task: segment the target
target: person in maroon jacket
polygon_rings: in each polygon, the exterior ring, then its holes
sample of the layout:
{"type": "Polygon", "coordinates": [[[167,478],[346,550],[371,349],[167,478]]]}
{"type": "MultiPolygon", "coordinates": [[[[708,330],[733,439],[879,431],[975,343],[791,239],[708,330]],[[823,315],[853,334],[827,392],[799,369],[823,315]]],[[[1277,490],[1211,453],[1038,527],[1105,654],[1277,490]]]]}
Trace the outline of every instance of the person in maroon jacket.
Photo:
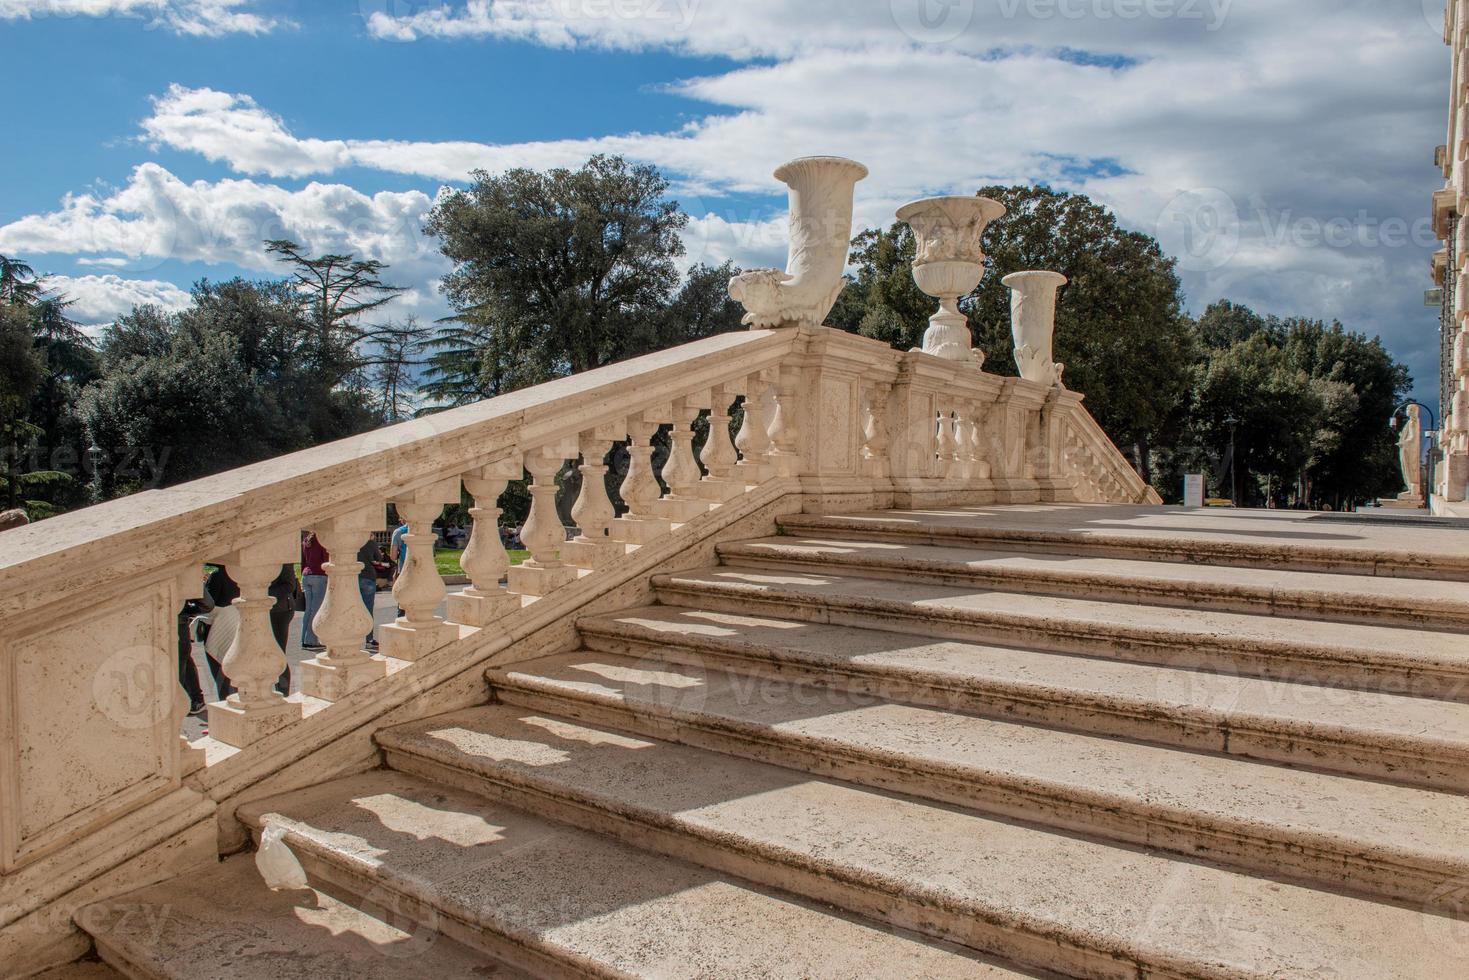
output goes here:
{"type": "Polygon", "coordinates": [[[313,620],[324,602],[327,585],[327,578],[324,566],[330,559],[329,553],[320,543],[313,532],[303,532],[301,555],[301,580],[305,603],[301,634],[301,646],[305,651],[319,652],[325,649],[313,630],[313,620]]]}

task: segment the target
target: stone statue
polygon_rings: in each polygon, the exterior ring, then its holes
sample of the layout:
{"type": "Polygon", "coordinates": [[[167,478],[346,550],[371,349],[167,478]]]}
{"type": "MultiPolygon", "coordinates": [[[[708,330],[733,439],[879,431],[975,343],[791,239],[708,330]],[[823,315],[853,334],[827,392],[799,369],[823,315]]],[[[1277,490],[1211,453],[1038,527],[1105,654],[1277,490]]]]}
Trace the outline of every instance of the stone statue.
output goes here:
{"type": "Polygon", "coordinates": [[[1404,481],[1408,489],[1400,495],[1400,499],[1413,499],[1422,497],[1422,482],[1421,463],[1422,441],[1421,408],[1413,403],[1407,407],[1407,420],[1400,433],[1399,446],[1400,466],[1404,481]]]}
{"type": "Polygon", "coordinates": [[[1064,365],[1052,362],[1057,290],[1068,281],[1064,275],[1049,271],[1022,271],[1005,276],[1002,283],[1012,290],[1012,329],[1015,359],[1022,378],[1052,387],[1060,384],[1064,365]]]}
{"type": "Polygon", "coordinates": [[[775,177],[788,185],[790,205],[790,240],[787,270],[755,269],[730,279],[728,294],[747,309],[742,321],[753,329],[762,328],[821,325],[845,283],[843,276],[850,244],[855,183],[868,175],[866,166],[840,157],[816,156],[792,160],[775,171],[775,177]]]}
{"type": "Polygon", "coordinates": [[[985,257],[981,247],[981,239],[988,224],[1006,213],[1005,207],[997,201],[975,196],[943,196],[915,201],[900,208],[896,216],[913,228],[916,250],[912,274],[919,288],[940,301],[940,309],[930,319],[921,351],[941,358],[983,364],[984,353],[974,348],[967,318],[958,308],[958,300],[975,289],[983,277],[985,257]]]}

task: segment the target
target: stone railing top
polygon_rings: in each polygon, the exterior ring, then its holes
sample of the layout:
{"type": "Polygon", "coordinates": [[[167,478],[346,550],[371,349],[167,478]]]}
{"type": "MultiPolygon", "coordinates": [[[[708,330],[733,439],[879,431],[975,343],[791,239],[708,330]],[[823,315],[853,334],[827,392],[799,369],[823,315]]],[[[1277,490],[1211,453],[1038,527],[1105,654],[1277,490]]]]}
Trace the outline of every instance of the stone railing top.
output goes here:
{"type": "Polygon", "coordinates": [[[314,520],[369,504],[379,504],[398,493],[452,478],[499,459],[653,408],[683,396],[778,364],[794,345],[794,332],[753,331],[725,334],[236,469],[167,489],[147,491],[4,532],[0,561],[0,616],[13,615],[75,595],[126,587],[133,575],[155,578],[181,563],[220,558],[255,536],[288,527],[310,527],[314,520]]]}

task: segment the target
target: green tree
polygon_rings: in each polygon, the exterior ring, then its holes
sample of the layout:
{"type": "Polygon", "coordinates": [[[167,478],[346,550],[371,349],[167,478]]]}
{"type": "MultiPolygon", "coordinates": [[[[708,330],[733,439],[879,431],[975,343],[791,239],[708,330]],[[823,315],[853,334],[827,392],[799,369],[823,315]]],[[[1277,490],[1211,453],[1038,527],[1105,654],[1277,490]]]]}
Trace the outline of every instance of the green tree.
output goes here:
{"type": "Polygon", "coordinates": [[[308,305],[308,320],[314,328],[304,351],[313,367],[329,376],[337,383],[362,366],[358,354],[358,345],[365,337],[359,321],[365,314],[378,310],[404,292],[404,288],[386,284],[381,277],[387,266],[379,261],[358,259],[351,254],[306,255],[297,243],[284,239],[266,241],[266,251],[279,257],[288,267],[291,281],[308,305]]]}
{"type": "Polygon", "coordinates": [[[675,259],[684,252],[679,236],[688,219],[667,196],[669,184],[652,166],[632,166],[620,157],[596,156],[578,170],[557,169],[541,172],[515,168],[498,177],[476,170],[472,187],[441,197],[424,226],[456,268],[444,278],[444,288],[463,328],[440,353],[472,341],[490,352],[474,365],[449,366],[441,356],[436,365],[441,384],[450,376],[480,384],[511,371],[525,380],[582,372],[640,352],[648,334],[647,323],[658,317],[679,281],[675,259]]]}
{"type": "Polygon", "coordinates": [[[20,302],[0,301],[0,445],[3,449],[3,501],[6,509],[18,506],[22,500],[23,450],[38,431],[27,419],[27,410],[31,399],[44,380],[44,364],[34,345],[28,308],[20,302]]]}
{"type": "Polygon", "coordinates": [[[335,372],[320,370],[309,355],[319,340],[318,326],[291,282],[253,282],[237,279],[221,283],[201,282],[194,287],[191,306],[176,313],[140,306],[104,332],[101,348],[102,377],[84,391],[78,411],[95,443],[107,453],[104,487],[108,494],[125,493],[153,483],[171,484],[279,455],[369,429],[379,421],[369,392],[336,383],[335,372]]]}
{"type": "Polygon", "coordinates": [[[42,289],[37,276],[32,267],[20,259],[0,255],[0,302],[17,304],[28,306],[41,297],[42,289]]]}

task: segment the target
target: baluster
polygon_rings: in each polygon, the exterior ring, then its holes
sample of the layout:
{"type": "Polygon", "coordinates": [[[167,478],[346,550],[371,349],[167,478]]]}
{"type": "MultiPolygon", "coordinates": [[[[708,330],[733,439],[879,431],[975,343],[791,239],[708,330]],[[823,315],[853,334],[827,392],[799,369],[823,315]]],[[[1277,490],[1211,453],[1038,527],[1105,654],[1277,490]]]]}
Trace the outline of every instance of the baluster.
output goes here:
{"type": "Polygon", "coordinates": [[[303,717],[302,702],[285,698],[274,687],[287,664],[284,652],[276,642],[270,626],[269,612],[277,600],[268,593],[270,583],[279,575],[282,565],[296,562],[300,554],[300,533],[294,529],[266,541],[248,546],[228,555],[220,562],[241,591],[232,604],[240,617],[237,631],[221,665],[236,690],[226,701],[209,704],[208,714],[211,737],[234,747],[244,747],[303,717]]]}
{"type": "Polygon", "coordinates": [[[734,443],[741,457],[736,467],[736,477],[748,486],[757,485],[770,477],[771,469],[768,458],[771,448],[768,432],[770,421],[768,401],[768,382],[758,373],[749,376],[746,381],[742,423],[734,443]]]}
{"type": "Polygon", "coordinates": [[[626,548],[622,543],[611,538],[609,531],[616,512],[606,489],[607,466],[604,461],[615,443],[623,435],[614,428],[604,426],[581,433],[579,444],[583,461],[580,470],[582,478],[580,492],[570,515],[579,529],[579,536],[562,547],[562,560],[575,567],[591,570],[602,568],[626,555],[626,548]]]}
{"type": "Polygon", "coordinates": [[[358,575],[365,565],[356,558],[374,531],[382,529],[385,523],[382,505],[377,505],[319,523],[313,529],[331,558],[325,566],[327,585],[325,599],[312,624],[314,632],[326,647],[326,652],[301,664],[301,690],[305,695],[335,702],[365,685],[386,675],[388,665],[383,657],[370,655],[363,647],[374,626],[374,619],[362,596],[358,575]]]}
{"type": "Polygon", "coordinates": [[[942,478],[952,475],[951,469],[956,447],[954,441],[952,420],[948,411],[942,410],[937,413],[936,422],[936,444],[935,455],[931,471],[933,475],[942,478]]]}
{"type": "Polygon", "coordinates": [[[701,474],[692,446],[694,436],[692,424],[701,411],[693,399],[679,398],[673,402],[670,452],[662,471],[663,482],[668,486],[668,494],[653,504],[654,513],[675,522],[685,522],[709,510],[710,502],[699,495],[698,490],[701,474]]]}
{"type": "Polygon", "coordinates": [[[555,479],[567,458],[579,455],[575,440],[569,440],[526,454],[525,466],[534,478],[529,488],[532,499],[529,515],[521,533],[522,544],[531,552],[531,558],[508,571],[508,586],[510,591],[524,595],[540,597],[577,579],[579,570],[561,560],[560,551],[566,542],[566,532],[556,505],[557,486],[555,479]]]}
{"type": "Polygon", "coordinates": [[[386,656],[401,660],[416,661],[458,638],[458,626],[447,622],[436,614],[437,607],[445,600],[447,591],[434,562],[435,535],[431,525],[446,506],[460,502],[460,480],[456,477],[423,488],[394,496],[393,504],[409,528],[403,539],[406,546],[406,560],[391,591],[403,614],[393,623],[379,629],[381,651],[386,656]]]}
{"type": "Polygon", "coordinates": [[[990,465],[986,457],[982,419],[985,407],[977,401],[970,404],[967,452],[971,463],[972,480],[987,480],[990,475],[990,465]]]}
{"type": "Polygon", "coordinates": [[[710,414],[708,420],[708,436],[699,458],[708,472],[697,488],[700,497],[721,504],[746,492],[742,481],[736,474],[738,455],[730,434],[731,408],[735,394],[728,386],[715,386],[709,393],[710,414]]]}
{"type": "Polygon", "coordinates": [[[659,427],[658,421],[649,421],[664,413],[651,411],[629,419],[626,424],[629,437],[629,464],[627,474],[620,488],[620,493],[628,509],[627,513],[613,522],[611,534],[620,541],[641,546],[671,531],[671,522],[654,514],[653,507],[659,496],[659,487],[653,472],[651,439],[659,427]]]}
{"type": "Polygon", "coordinates": [[[472,497],[473,505],[469,512],[473,520],[470,539],[461,558],[461,567],[472,582],[469,588],[447,598],[447,618],[450,622],[483,628],[522,608],[522,597],[509,592],[500,582],[507,574],[511,566],[500,535],[499,520],[501,513],[499,499],[511,481],[520,478],[523,472],[522,457],[516,454],[479,469],[463,478],[464,487],[472,497]]]}
{"type": "Polygon", "coordinates": [[[780,370],[772,388],[774,408],[769,427],[768,433],[772,447],[767,457],[778,476],[795,476],[799,469],[799,424],[797,418],[797,399],[796,390],[799,383],[799,373],[793,370],[780,370]]]}
{"type": "Polygon", "coordinates": [[[952,412],[952,436],[954,447],[947,473],[950,479],[968,480],[972,474],[968,453],[968,422],[965,416],[966,409],[963,401],[955,401],[952,412]]]}
{"type": "Polygon", "coordinates": [[[864,441],[861,451],[864,473],[870,476],[881,477],[887,474],[889,467],[889,438],[887,420],[887,404],[891,385],[885,382],[862,388],[864,417],[863,432],[864,441]]]}

